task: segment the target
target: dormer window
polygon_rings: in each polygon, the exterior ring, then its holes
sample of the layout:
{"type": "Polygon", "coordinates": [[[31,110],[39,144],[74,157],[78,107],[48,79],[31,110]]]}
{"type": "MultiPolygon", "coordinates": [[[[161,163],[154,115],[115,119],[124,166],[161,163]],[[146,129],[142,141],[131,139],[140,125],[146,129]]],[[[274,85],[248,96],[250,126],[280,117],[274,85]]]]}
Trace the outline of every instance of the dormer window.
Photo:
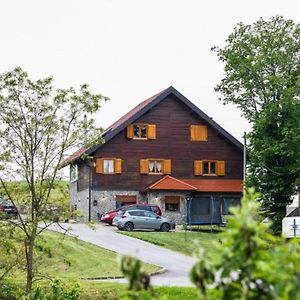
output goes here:
{"type": "Polygon", "coordinates": [[[128,125],[127,130],[127,137],[128,139],[141,140],[152,140],[156,139],[156,125],[154,124],[145,124],[138,123],[134,124],[128,125]]]}

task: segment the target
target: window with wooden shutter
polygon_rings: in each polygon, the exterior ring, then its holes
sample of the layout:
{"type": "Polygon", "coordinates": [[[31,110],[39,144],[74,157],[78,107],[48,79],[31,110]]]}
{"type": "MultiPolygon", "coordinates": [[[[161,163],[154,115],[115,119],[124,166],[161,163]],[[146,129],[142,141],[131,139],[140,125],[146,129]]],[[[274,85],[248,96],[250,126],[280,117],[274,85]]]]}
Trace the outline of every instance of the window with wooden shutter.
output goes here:
{"type": "Polygon", "coordinates": [[[163,160],[163,174],[171,174],[171,160],[163,160]]]}
{"type": "Polygon", "coordinates": [[[140,173],[143,174],[148,174],[149,171],[148,166],[148,160],[146,159],[141,159],[140,162],[140,173]]]}
{"type": "Polygon", "coordinates": [[[102,174],[103,172],[103,160],[102,158],[100,159],[96,159],[96,173],[102,174]]]}
{"type": "Polygon", "coordinates": [[[191,141],[207,141],[207,126],[199,125],[191,125],[190,130],[191,137],[191,141]]]}
{"type": "Polygon", "coordinates": [[[96,173],[101,174],[118,174],[122,173],[122,159],[116,158],[98,158],[100,159],[96,159],[96,173]]]}
{"type": "Polygon", "coordinates": [[[197,160],[195,161],[194,162],[194,175],[201,175],[199,176],[203,175],[203,161],[197,160]]]}
{"type": "Polygon", "coordinates": [[[225,161],[217,161],[217,172],[216,172],[218,176],[225,176],[225,161]]]}
{"type": "Polygon", "coordinates": [[[122,172],[122,160],[120,159],[115,159],[114,162],[115,162],[114,165],[115,169],[114,170],[116,174],[121,174],[122,172]]]}
{"type": "Polygon", "coordinates": [[[165,210],[168,211],[179,211],[180,209],[180,196],[165,196],[165,210]]]}
{"type": "Polygon", "coordinates": [[[149,139],[156,139],[156,125],[152,124],[148,124],[147,137],[149,139]]]}
{"type": "Polygon", "coordinates": [[[128,125],[127,128],[127,138],[132,139],[134,136],[134,129],[132,124],[130,125],[128,125]]]}

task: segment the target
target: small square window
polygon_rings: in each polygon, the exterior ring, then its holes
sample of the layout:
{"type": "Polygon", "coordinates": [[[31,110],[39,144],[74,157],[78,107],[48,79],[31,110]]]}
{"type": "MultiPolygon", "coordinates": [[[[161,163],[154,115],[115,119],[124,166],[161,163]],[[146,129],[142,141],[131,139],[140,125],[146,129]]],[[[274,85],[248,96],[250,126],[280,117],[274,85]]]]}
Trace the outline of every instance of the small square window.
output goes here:
{"type": "Polygon", "coordinates": [[[133,126],[133,137],[136,139],[146,139],[147,137],[147,125],[140,125],[138,124],[133,126]]]}
{"type": "Polygon", "coordinates": [[[163,161],[161,160],[149,160],[148,165],[150,175],[151,174],[162,174],[162,169],[163,161]]]}
{"type": "Polygon", "coordinates": [[[104,173],[114,173],[114,160],[112,159],[104,159],[103,162],[103,167],[104,173]]]}
{"type": "Polygon", "coordinates": [[[168,211],[179,211],[179,204],[177,203],[166,203],[165,206],[165,210],[168,211]]]}
{"type": "Polygon", "coordinates": [[[214,161],[204,161],[203,164],[203,174],[206,175],[216,175],[216,162],[214,161]]]}

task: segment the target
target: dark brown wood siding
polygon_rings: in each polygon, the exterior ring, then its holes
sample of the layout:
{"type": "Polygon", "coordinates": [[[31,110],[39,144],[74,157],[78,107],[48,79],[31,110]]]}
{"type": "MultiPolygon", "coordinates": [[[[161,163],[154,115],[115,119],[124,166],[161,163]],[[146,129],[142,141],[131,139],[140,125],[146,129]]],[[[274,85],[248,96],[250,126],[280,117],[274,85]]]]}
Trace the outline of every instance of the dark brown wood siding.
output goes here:
{"type": "Polygon", "coordinates": [[[146,113],[139,119],[135,122],[154,124],[156,125],[156,140],[141,140],[127,139],[125,129],[100,148],[94,154],[95,158],[100,157],[117,157],[122,159],[122,174],[110,175],[96,174],[93,169],[93,189],[104,189],[108,190],[123,189],[135,189],[142,190],[150,184],[162,177],[162,175],[141,175],[139,161],[146,158],[154,158],[171,159],[172,163],[172,171],[171,176],[184,179],[242,179],[242,162],[243,158],[242,151],[235,146],[202,120],[183,103],[173,96],[170,96],[146,113]],[[224,160],[226,163],[226,176],[218,177],[194,176],[194,160],[224,160]],[[190,124],[208,125],[208,141],[204,142],[191,142],[190,135],[190,124]]]}
{"type": "MultiPolygon", "coordinates": [[[[78,177],[77,190],[80,191],[87,189],[88,189],[89,185],[89,167],[84,163],[82,162],[78,164],[78,177]]],[[[95,170],[92,171],[95,172],[95,170]]]]}

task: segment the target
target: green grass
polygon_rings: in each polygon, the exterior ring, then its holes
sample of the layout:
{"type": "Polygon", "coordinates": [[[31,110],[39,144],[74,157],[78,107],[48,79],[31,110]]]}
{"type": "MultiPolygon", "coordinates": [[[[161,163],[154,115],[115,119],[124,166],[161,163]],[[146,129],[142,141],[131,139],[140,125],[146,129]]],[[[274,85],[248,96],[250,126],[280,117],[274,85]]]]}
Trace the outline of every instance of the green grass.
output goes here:
{"type": "Polygon", "coordinates": [[[198,245],[202,246],[210,255],[214,255],[217,252],[215,243],[217,243],[218,239],[218,232],[214,231],[213,232],[207,231],[208,232],[198,231],[191,231],[183,232],[185,231],[173,232],[141,232],[136,231],[132,232],[122,232],[122,234],[132,237],[136,238],[176,251],[183,253],[187,255],[193,255],[198,245]]]}
{"type": "MultiPolygon", "coordinates": [[[[111,283],[87,282],[83,283],[80,283],[81,289],[81,300],[116,300],[121,298],[121,296],[125,294],[127,290],[127,285],[123,284],[111,283]]],[[[196,288],[190,287],[153,287],[155,295],[159,297],[159,299],[170,300],[201,300],[203,299],[199,292],[196,288]]],[[[215,300],[219,299],[213,291],[209,291],[208,300],[215,300]]],[[[141,295],[138,299],[143,299],[141,295]]]]}
{"type": "MultiPolygon", "coordinates": [[[[117,261],[117,254],[113,252],[86,242],[81,241],[73,237],[65,236],[61,234],[49,231],[44,231],[37,242],[37,254],[42,257],[42,258],[38,264],[38,270],[42,273],[61,278],[76,279],[91,277],[109,277],[120,276],[122,275],[117,261]]],[[[159,267],[147,264],[144,264],[145,271],[150,273],[159,270],[159,267]]]]}

